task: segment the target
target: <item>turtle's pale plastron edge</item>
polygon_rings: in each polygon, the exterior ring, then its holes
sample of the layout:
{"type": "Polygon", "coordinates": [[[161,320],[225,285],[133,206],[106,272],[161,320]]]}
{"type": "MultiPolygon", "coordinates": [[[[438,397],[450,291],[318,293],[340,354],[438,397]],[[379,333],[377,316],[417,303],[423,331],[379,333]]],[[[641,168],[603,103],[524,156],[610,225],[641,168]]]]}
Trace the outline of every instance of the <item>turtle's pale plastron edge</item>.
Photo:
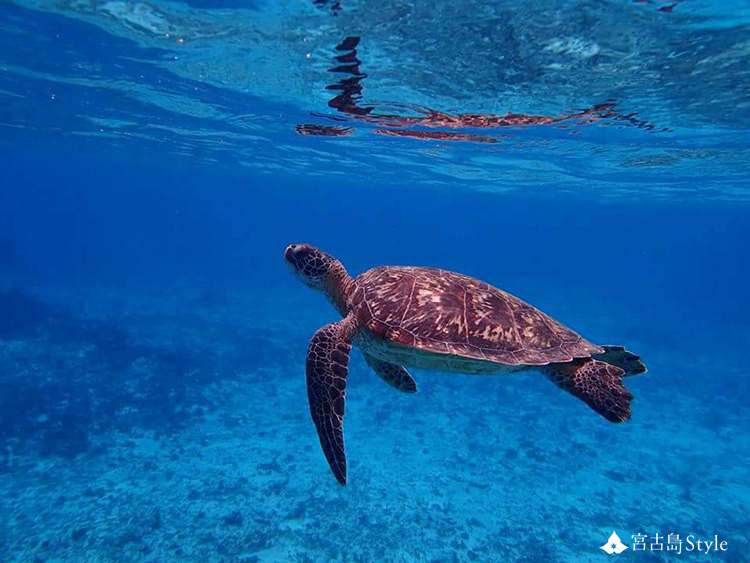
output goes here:
{"type": "Polygon", "coordinates": [[[347,481],[343,426],[349,357],[352,344],[360,347],[369,366],[388,384],[406,393],[415,393],[418,387],[406,367],[475,374],[507,374],[536,369],[559,387],[569,392],[612,423],[629,420],[632,395],[623,385],[620,378],[645,373],[647,369],[637,356],[618,346],[600,346],[593,344],[527,303],[486,283],[467,276],[434,268],[388,266],[373,268],[353,279],[339,261],[311,245],[293,244],[286,248],[284,258],[304,284],[323,292],[342,316],[341,321],[324,326],[314,334],[308,350],[306,371],[309,406],[325,456],[337,480],[344,485],[347,481]]]}

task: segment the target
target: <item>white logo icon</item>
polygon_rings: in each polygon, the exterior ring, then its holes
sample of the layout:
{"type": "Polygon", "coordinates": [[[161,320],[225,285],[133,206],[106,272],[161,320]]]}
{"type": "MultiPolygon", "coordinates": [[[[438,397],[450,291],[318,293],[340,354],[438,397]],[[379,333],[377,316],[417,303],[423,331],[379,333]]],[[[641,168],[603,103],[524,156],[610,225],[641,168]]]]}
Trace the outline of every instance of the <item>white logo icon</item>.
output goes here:
{"type": "Polygon", "coordinates": [[[614,530],[612,534],[605,545],[600,548],[610,554],[616,553],[619,554],[628,548],[628,546],[624,545],[621,541],[614,530]]]}

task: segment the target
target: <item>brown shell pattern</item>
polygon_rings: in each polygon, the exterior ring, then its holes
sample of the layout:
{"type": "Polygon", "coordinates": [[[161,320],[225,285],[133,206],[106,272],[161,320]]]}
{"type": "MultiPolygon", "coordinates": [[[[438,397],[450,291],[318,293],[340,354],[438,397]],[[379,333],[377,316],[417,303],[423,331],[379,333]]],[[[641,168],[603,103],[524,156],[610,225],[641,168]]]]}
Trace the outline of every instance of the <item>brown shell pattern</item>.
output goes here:
{"type": "Polygon", "coordinates": [[[512,365],[544,365],[603,353],[603,349],[585,340],[579,335],[527,303],[486,283],[464,275],[433,268],[403,267],[380,267],[366,271],[357,278],[350,305],[359,323],[376,335],[392,342],[416,349],[512,365]]]}

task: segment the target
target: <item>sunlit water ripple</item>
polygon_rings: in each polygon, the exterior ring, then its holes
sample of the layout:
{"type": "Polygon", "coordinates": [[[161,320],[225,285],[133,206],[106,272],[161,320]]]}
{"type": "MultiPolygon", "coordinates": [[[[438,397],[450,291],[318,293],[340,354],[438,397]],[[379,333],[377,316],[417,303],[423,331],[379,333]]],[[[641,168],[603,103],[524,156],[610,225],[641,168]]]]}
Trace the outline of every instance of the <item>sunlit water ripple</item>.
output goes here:
{"type": "Polygon", "coordinates": [[[350,183],[363,176],[393,183],[544,195],[564,193],[583,198],[747,199],[750,193],[750,146],[746,134],[750,119],[750,11],[743,3],[679,2],[556,2],[512,4],[489,2],[340,2],[326,1],[189,3],[98,0],[53,2],[30,0],[0,5],[0,30],[8,40],[0,52],[0,144],[35,143],[40,137],[84,150],[95,142],[98,151],[177,158],[232,170],[337,178],[350,183]]]}

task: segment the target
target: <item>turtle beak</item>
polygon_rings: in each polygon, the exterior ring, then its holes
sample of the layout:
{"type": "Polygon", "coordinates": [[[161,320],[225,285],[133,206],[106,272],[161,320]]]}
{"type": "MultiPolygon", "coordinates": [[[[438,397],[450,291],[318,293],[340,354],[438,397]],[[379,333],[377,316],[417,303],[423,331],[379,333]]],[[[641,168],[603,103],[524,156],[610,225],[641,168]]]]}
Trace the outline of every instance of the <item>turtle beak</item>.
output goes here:
{"type": "Polygon", "coordinates": [[[299,244],[290,244],[286,249],[284,253],[284,258],[287,263],[292,269],[294,271],[298,274],[299,265],[297,259],[297,255],[303,246],[299,244]]]}
{"type": "Polygon", "coordinates": [[[293,255],[295,247],[295,245],[289,245],[286,249],[284,253],[284,259],[288,262],[290,261],[293,255]]]}

